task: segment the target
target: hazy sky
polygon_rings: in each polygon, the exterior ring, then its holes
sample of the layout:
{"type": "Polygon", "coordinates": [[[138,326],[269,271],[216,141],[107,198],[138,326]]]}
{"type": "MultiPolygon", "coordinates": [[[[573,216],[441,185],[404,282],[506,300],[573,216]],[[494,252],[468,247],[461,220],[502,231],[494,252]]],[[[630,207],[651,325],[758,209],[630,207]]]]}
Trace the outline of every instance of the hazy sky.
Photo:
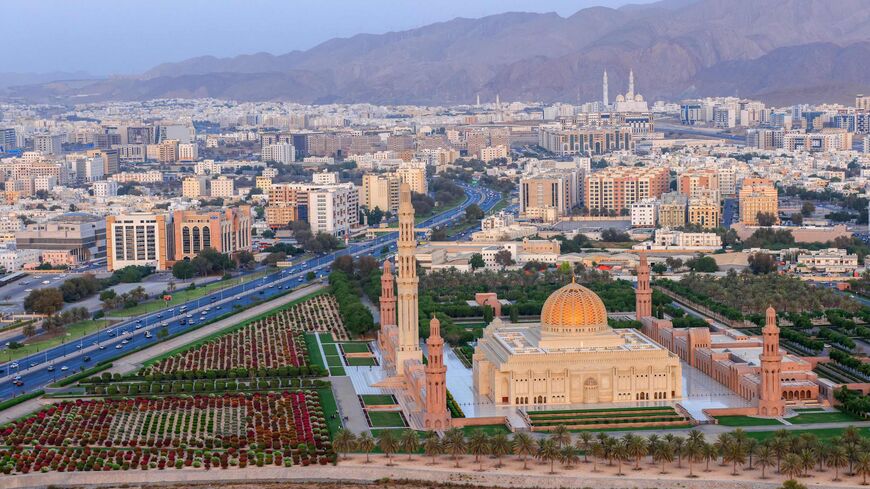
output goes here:
{"type": "Polygon", "coordinates": [[[647,3],[651,0],[0,0],[0,39],[5,47],[0,72],[86,71],[95,74],[138,73],[162,62],[179,60],[201,55],[230,56],[264,51],[279,54],[298,49],[306,49],[334,37],[347,37],[360,33],[379,33],[412,28],[457,17],[478,17],[509,11],[556,12],[565,17],[583,8],[598,5],[614,7],[629,3],[647,3]]]}

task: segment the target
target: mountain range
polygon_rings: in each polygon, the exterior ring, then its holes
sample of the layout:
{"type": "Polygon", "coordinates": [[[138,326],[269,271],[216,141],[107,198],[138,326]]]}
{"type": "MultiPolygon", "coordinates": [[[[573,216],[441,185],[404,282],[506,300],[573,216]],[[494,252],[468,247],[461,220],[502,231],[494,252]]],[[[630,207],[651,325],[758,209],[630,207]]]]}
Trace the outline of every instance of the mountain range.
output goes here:
{"type": "Polygon", "coordinates": [[[801,102],[850,102],[856,93],[870,91],[870,0],[666,0],[654,3],[616,8],[592,7],[565,18],[556,14],[508,13],[476,19],[459,18],[405,31],[332,39],[310,49],[278,55],[262,53],[226,58],[205,56],[157,66],[138,76],[103,79],[68,79],[0,87],[1,98],[45,102],[132,100],[172,97],[212,97],[244,101],[286,100],[310,103],[353,102],[435,104],[473,103],[477,94],[489,102],[499,93],[501,100],[586,101],[602,99],[601,73],[607,69],[611,99],[626,91],[629,69],[634,71],[637,91],[650,100],[711,96],[737,96],[755,98],[779,105],[801,102]]]}

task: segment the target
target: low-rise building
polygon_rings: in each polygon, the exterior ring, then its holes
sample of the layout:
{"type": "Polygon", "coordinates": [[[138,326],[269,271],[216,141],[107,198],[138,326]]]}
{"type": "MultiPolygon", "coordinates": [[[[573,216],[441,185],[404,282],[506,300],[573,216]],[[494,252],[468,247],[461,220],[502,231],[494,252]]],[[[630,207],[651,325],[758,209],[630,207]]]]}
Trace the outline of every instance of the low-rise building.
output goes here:
{"type": "Polygon", "coordinates": [[[804,269],[810,272],[819,272],[829,274],[853,274],[859,267],[857,254],[850,254],[847,250],[834,248],[820,250],[810,251],[802,250],[797,256],[797,265],[798,269],[804,269]]]}
{"type": "Polygon", "coordinates": [[[632,204],[630,212],[631,222],[631,227],[656,227],[659,203],[657,199],[651,198],[647,198],[632,204]]]}
{"type": "Polygon", "coordinates": [[[71,255],[79,262],[83,262],[106,257],[106,222],[102,217],[76,212],[62,215],[46,222],[28,225],[25,229],[16,232],[16,246],[19,250],[56,251],[62,251],[71,255]]]}

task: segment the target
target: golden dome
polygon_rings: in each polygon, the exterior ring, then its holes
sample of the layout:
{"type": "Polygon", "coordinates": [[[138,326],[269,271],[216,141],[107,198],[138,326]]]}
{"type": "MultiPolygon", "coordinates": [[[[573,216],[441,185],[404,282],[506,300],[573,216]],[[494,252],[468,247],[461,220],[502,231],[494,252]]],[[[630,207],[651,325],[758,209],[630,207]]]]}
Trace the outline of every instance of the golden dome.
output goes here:
{"type": "Polygon", "coordinates": [[[607,322],[607,314],[605,306],[601,299],[592,291],[573,282],[559,289],[550,295],[543,305],[541,316],[541,331],[557,334],[576,334],[601,332],[609,329],[607,322]]]}

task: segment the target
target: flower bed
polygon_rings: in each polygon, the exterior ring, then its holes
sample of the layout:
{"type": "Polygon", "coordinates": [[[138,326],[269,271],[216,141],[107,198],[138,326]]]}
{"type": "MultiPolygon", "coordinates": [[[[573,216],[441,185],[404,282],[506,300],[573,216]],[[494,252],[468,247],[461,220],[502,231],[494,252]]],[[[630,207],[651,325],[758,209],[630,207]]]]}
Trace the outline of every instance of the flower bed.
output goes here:
{"type": "Polygon", "coordinates": [[[196,344],[186,350],[167,357],[139,371],[142,376],[183,372],[227,371],[235,369],[275,369],[283,367],[297,367],[309,365],[309,353],[303,334],[307,332],[326,332],[340,338],[347,338],[347,333],[338,314],[335,299],[327,295],[319,295],[288,309],[281,310],[262,319],[253,322],[237,330],[201,344],[196,344]]]}
{"type": "Polygon", "coordinates": [[[257,465],[325,464],[334,459],[326,421],[317,393],[312,390],[265,394],[150,398],[138,398],[118,400],[80,400],[52,405],[33,415],[6,426],[0,432],[0,471],[6,474],[39,471],[101,471],[177,467],[218,467],[257,465]]]}

